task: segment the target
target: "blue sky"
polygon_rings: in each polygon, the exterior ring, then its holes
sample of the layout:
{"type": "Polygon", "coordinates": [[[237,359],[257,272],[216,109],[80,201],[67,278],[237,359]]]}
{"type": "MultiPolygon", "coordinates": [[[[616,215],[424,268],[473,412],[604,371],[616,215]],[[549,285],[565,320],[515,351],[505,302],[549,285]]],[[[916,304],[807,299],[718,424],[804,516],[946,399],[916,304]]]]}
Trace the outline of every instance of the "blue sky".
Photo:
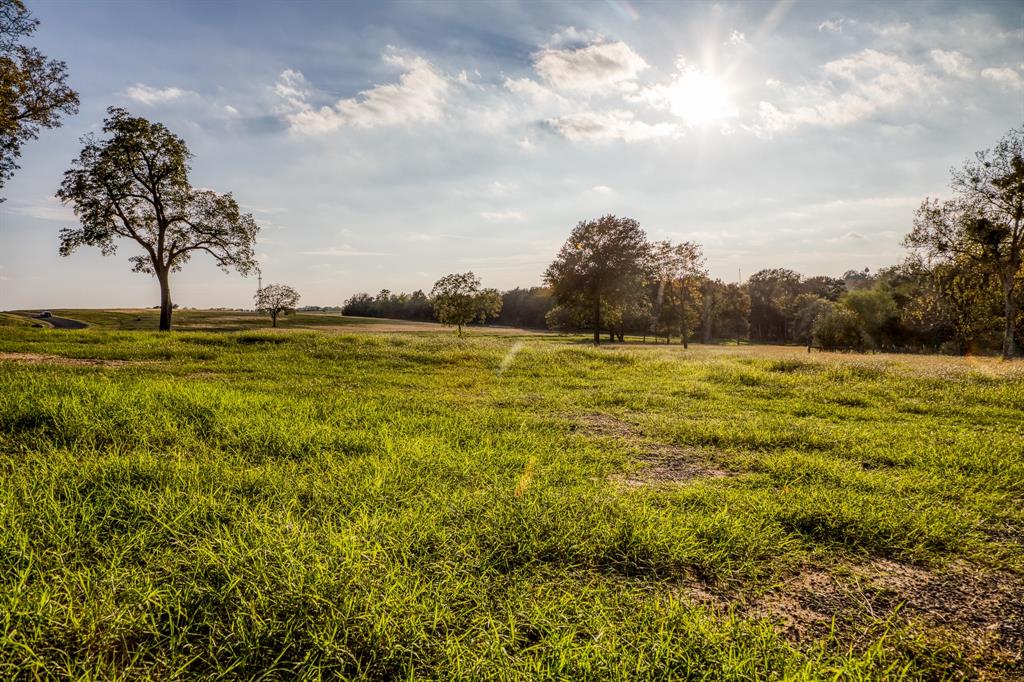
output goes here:
{"type": "MultiPolygon", "coordinates": [[[[427,289],[445,273],[473,269],[489,287],[539,285],[544,268],[577,221],[610,212],[637,218],[652,238],[691,239],[704,245],[711,273],[728,280],[767,267],[790,267],[807,274],[839,274],[850,268],[879,268],[902,259],[901,240],[922,197],[946,193],[949,168],[1024,121],[1024,12],[1017,3],[647,3],[610,0],[581,3],[224,3],[29,2],[41,26],[32,43],[65,62],[83,101],[79,115],[28,145],[0,210],[0,308],[145,306],[158,302],[154,280],[129,271],[130,243],[110,258],[88,249],[64,259],[57,254],[57,232],[75,218],[52,197],[84,134],[97,129],[111,104],[164,123],[187,140],[193,152],[193,184],[232,193],[262,227],[258,249],[266,279],[295,285],[307,304],[338,304],[355,291],[427,289]]],[[[250,306],[255,282],[221,272],[198,257],[171,282],[176,303],[192,306],[250,306]]]]}

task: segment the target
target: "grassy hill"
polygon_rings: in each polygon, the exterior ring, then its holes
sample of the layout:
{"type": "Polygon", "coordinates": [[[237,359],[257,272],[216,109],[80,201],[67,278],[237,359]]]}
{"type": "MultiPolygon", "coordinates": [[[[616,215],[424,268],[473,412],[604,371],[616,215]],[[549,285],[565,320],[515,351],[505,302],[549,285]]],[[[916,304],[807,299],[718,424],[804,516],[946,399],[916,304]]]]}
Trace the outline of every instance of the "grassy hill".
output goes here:
{"type": "MultiPolygon", "coordinates": [[[[516,679],[651,678],[760,679],[1014,677],[1024,637],[1024,367],[988,360],[816,354],[781,348],[586,347],[555,338],[250,331],[231,334],[186,331],[170,335],[96,329],[74,332],[3,328],[0,342],[0,677],[221,676],[516,679]]],[[[111,312],[86,320],[106,327],[131,326],[138,312],[111,312]]],[[[223,319],[184,311],[178,323],[220,325],[223,319]]]]}

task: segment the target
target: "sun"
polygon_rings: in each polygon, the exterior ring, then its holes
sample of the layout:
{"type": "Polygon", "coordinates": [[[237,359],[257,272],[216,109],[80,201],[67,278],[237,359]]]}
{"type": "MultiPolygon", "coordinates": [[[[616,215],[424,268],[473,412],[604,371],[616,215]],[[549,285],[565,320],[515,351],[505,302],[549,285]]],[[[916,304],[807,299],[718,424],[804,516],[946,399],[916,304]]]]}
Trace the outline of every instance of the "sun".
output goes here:
{"type": "Polygon", "coordinates": [[[683,119],[691,126],[704,126],[721,121],[732,115],[733,110],[728,85],[724,80],[694,67],[686,67],[669,88],[669,102],[672,113],[683,119]]]}

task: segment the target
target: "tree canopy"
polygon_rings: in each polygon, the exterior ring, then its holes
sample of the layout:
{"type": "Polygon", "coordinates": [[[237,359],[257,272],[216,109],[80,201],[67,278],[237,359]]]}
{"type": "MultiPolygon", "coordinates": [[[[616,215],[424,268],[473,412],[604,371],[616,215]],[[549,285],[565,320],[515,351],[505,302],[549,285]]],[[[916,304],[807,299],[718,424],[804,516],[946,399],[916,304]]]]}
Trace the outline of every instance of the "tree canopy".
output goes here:
{"type": "Polygon", "coordinates": [[[67,85],[67,65],[62,61],[49,59],[37,49],[21,43],[38,28],[38,20],[33,18],[21,0],[0,0],[0,191],[17,169],[23,143],[37,138],[41,128],[55,128],[61,125],[62,117],[78,113],[79,95],[67,85]]]}
{"type": "Polygon", "coordinates": [[[206,253],[225,272],[233,269],[246,276],[258,266],[253,249],[259,228],[250,214],[242,213],[232,195],[192,187],[188,179],[191,155],[184,141],[164,126],[130,114],[123,109],[111,107],[103,127],[104,138],[91,134],[82,138],[83,149],[66,174],[56,197],[71,205],[81,225],[60,231],[60,253],[66,257],[82,246],[97,246],[106,256],[115,253],[121,240],[134,241],[143,252],[130,258],[134,271],[157,276],[161,291],[160,330],[170,330],[172,306],[168,275],[179,270],[197,253],[206,253]]]}
{"type": "Polygon", "coordinates": [[[272,320],[272,326],[277,328],[277,320],[279,315],[289,313],[294,311],[300,299],[299,293],[293,287],[283,284],[270,284],[259,289],[254,297],[257,312],[269,314],[272,320]]]}
{"type": "Polygon", "coordinates": [[[1000,282],[1003,290],[1004,320],[1002,355],[1008,359],[1016,354],[1015,334],[1017,281],[1024,261],[1024,129],[1013,129],[991,149],[980,151],[952,173],[953,198],[946,200],[926,198],[916,213],[912,231],[906,237],[905,244],[924,253],[928,257],[948,262],[964,259],[975,261],[1000,282]]]}
{"type": "Polygon", "coordinates": [[[480,280],[473,272],[449,274],[436,281],[430,296],[435,316],[442,324],[457,326],[457,333],[461,336],[463,332],[463,326],[476,321],[485,322],[488,317],[496,317],[501,311],[502,297],[496,289],[482,289],[480,280]]]}
{"type": "Polygon", "coordinates": [[[595,345],[600,343],[602,308],[620,308],[630,291],[635,289],[650,267],[648,243],[645,234],[636,219],[606,215],[597,219],[578,223],[545,273],[545,281],[560,304],[579,307],[590,313],[595,345]]]}

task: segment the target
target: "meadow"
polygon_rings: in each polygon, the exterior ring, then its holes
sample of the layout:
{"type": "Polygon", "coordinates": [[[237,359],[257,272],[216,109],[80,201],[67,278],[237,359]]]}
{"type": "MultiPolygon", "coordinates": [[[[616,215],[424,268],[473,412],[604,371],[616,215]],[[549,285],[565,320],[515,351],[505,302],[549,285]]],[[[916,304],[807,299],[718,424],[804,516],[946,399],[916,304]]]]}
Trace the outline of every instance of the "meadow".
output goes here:
{"type": "Polygon", "coordinates": [[[471,333],[375,333],[370,323],[335,317],[328,329],[150,332],[129,330],[138,314],[110,312],[92,317],[93,328],[77,332],[0,325],[0,677],[164,678],[561,679],[1018,679],[1024,664],[1024,367],[989,359],[812,353],[790,348],[631,345],[594,348],[573,337],[471,333]]]}

